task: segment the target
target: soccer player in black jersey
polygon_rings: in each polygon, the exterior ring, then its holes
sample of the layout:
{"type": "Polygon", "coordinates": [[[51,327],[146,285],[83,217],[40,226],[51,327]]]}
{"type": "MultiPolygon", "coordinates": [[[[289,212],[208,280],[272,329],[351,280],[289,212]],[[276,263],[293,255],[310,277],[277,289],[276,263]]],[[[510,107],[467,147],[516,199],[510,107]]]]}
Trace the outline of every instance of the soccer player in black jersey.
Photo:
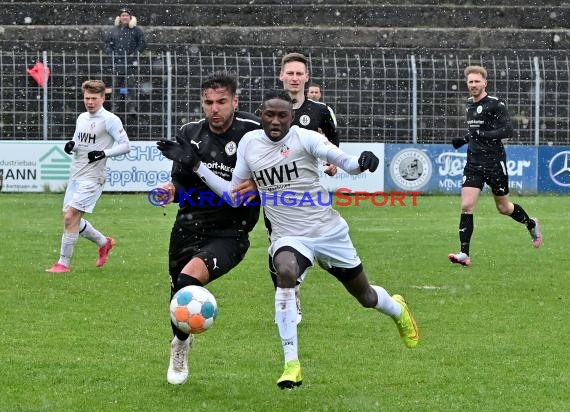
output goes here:
{"type": "Polygon", "coordinates": [[[452,139],[452,144],[456,149],[468,143],[467,160],[464,170],[461,197],[461,214],[459,226],[459,237],[461,245],[460,253],[447,255],[450,261],[467,267],[472,263],[469,256],[470,241],[474,227],[473,213],[484,184],[488,185],[492,192],[497,210],[502,214],[510,216],[516,221],[525,225],[530,234],[534,247],[539,248],[543,241],[539,221],[534,218],[530,218],[521,206],[510,201],[509,196],[508,174],[506,168],[506,153],[502,141],[511,137],[513,131],[508,111],[503,101],[487,94],[487,70],[480,66],[468,66],[464,71],[470,95],[466,105],[466,116],[468,131],[464,137],[452,139]]]}
{"type": "MultiPolygon", "coordinates": [[[[243,259],[249,247],[249,233],[258,222],[260,206],[245,206],[233,208],[216,196],[193,170],[197,165],[187,153],[196,152],[204,164],[217,175],[226,180],[231,180],[236,161],[237,146],[246,132],[261,128],[258,118],[250,114],[238,112],[237,81],[235,77],[225,72],[216,72],[208,77],[201,85],[201,104],[206,118],[183,125],[177,133],[176,142],[161,139],[157,144],[164,156],[174,161],[171,174],[172,181],[163,186],[169,193],[169,199],[178,202],[182,201],[171,234],[169,249],[169,271],[171,279],[171,298],[180,289],[189,285],[203,286],[227,273],[243,259]]],[[[193,337],[172,326],[174,337],[171,344],[171,354],[167,377],[170,384],[184,384],[188,376],[188,354],[193,337]]],[[[252,182],[250,187],[244,192],[256,190],[252,182]]]]}
{"type": "Polygon", "coordinates": [[[305,85],[309,81],[308,64],[308,60],[303,54],[297,53],[290,53],[283,56],[281,63],[280,80],[282,81],[284,89],[288,92],[294,102],[295,118],[294,116],[293,125],[323,133],[332,144],[339,146],[339,140],[336,128],[337,126],[336,118],[332,109],[322,102],[307,99],[305,93],[305,85]]]}

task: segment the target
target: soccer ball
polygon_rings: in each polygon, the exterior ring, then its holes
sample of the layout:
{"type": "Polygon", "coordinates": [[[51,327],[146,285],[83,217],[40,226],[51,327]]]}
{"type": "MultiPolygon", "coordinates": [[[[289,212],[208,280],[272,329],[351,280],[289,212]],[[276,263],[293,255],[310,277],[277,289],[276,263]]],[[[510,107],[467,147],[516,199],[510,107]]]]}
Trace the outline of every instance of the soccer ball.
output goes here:
{"type": "Polygon", "coordinates": [[[180,289],[173,297],[170,304],[170,316],[173,323],[177,328],[183,332],[190,334],[196,334],[201,333],[207,330],[213,325],[218,313],[217,303],[213,295],[206,288],[199,286],[191,285],[180,289]]]}

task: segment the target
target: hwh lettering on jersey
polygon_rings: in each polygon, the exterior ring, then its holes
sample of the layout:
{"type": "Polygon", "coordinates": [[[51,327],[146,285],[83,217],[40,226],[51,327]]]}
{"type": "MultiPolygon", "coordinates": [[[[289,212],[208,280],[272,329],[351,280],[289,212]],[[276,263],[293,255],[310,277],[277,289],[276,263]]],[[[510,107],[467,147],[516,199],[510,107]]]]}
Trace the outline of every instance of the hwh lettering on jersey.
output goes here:
{"type": "Polygon", "coordinates": [[[275,185],[277,183],[282,183],[287,182],[299,177],[299,173],[296,162],[290,163],[271,168],[253,172],[254,178],[259,186],[263,187],[271,185],[275,185]]]}
{"type": "Polygon", "coordinates": [[[95,143],[96,139],[96,135],[95,134],[87,133],[78,133],[78,138],[80,142],[95,143]]]}

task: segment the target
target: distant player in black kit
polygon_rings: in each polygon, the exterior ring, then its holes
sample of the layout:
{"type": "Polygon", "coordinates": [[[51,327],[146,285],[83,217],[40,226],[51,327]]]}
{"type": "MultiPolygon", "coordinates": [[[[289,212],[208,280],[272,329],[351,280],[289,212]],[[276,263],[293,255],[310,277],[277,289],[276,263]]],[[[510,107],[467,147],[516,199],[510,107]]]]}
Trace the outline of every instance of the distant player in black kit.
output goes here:
{"type": "Polygon", "coordinates": [[[332,144],[339,146],[339,140],[336,129],[337,125],[336,118],[333,111],[326,104],[306,98],[305,91],[305,85],[309,81],[308,64],[308,60],[303,54],[297,53],[288,53],[282,59],[281,66],[280,79],[283,83],[283,87],[289,94],[294,102],[295,118],[294,116],[293,125],[323,133],[332,144]]]}
{"type": "Polygon", "coordinates": [[[461,214],[459,228],[459,237],[461,244],[461,253],[447,255],[450,261],[467,267],[472,263],[469,254],[470,241],[474,228],[473,212],[484,184],[490,186],[499,213],[510,216],[516,221],[525,225],[531,236],[533,245],[537,248],[541,246],[543,240],[538,219],[530,218],[521,206],[510,202],[509,195],[508,175],[506,168],[506,154],[502,141],[511,137],[513,131],[510,121],[510,117],[504,102],[495,97],[488,95],[486,91],[487,83],[487,70],[480,66],[468,66],[464,72],[471,97],[467,100],[466,109],[466,115],[468,131],[464,137],[452,139],[452,144],[456,149],[468,143],[467,160],[464,170],[461,197],[461,214]]]}
{"type": "MultiPolygon", "coordinates": [[[[302,53],[290,53],[283,56],[281,63],[280,79],[283,83],[283,87],[289,94],[293,101],[294,117],[292,124],[297,126],[324,134],[331,143],[338,147],[339,145],[339,140],[336,129],[337,125],[336,118],[332,109],[324,103],[311,100],[306,98],[305,86],[309,80],[308,60],[302,53]]],[[[304,279],[304,275],[299,278],[296,288],[296,294],[298,314],[297,322],[301,322],[302,314],[300,298],[300,285],[304,279]]],[[[330,164],[325,164],[325,168],[324,172],[333,177],[337,172],[337,166],[330,164]]],[[[276,287],[276,278],[271,258],[269,259],[270,273],[274,284],[276,287]]],[[[266,226],[270,232],[269,222],[266,219],[266,226]]]]}
{"type": "MultiPolygon", "coordinates": [[[[181,193],[184,204],[180,206],[171,234],[169,250],[169,271],[171,279],[171,298],[180,289],[189,285],[203,286],[227,273],[243,259],[250,245],[248,235],[257,223],[260,206],[243,206],[236,209],[224,202],[209,189],[194,171],[199,161],[194,161],[195,157],[189,156],[188,152],[196,152],[204,164],[217,175],[226,180],[231,180],[236,161],[237,146],[245,133],[261,127],[257,117],[236,111],[238,103],[236,78],[225,72],[216,72],[208,77],[201,85],[201,101],[205,119],[183,125],[176,136],[176,142],[161,139],[157,144],[164,156],[174,161],[171,175],[172,181],[163,186],[169,193],[169,200],[179,201],[181,193]]],[[[174,336],[171,345],[171,354],[167,377],[170,384],[184,384],[188,377],[188,353],[194,337],[182,332],[172,325],[174,336]]],[[[245,192],[256,190],[252,182],[245,192]]]]}

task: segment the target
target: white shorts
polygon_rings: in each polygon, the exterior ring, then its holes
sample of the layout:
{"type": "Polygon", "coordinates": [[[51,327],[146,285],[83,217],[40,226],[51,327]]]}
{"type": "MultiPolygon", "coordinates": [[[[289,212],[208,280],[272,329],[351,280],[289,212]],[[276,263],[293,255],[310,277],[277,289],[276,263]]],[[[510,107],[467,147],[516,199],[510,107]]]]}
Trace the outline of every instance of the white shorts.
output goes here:
{"type": "MultiPolygon", "coordinates": [[[[285,246],[291,247],[310,260],[312,264],[316,261],[326,270],[332,267],[347,268],[353,268],[362,263],[354,247],[349,235],[349,227],[345,220],[341,218],[341,224],[318,238],[312,238],[300,236],[286,236],[276,240],[269,248],[269,252],[272,257],[277,250],[285,246]]],[[[302,274],[303,279],[306,273],[302,274]]]]}
{"type": "Polygon", "coordinates": [[[65,212],[70,206],[82,212],[92,213],[97,202],[102,193],[103,185],[99,183],[90,181],[84,181],[70,180],[66,190],[63,205],[63,211],[65,212]]]}

